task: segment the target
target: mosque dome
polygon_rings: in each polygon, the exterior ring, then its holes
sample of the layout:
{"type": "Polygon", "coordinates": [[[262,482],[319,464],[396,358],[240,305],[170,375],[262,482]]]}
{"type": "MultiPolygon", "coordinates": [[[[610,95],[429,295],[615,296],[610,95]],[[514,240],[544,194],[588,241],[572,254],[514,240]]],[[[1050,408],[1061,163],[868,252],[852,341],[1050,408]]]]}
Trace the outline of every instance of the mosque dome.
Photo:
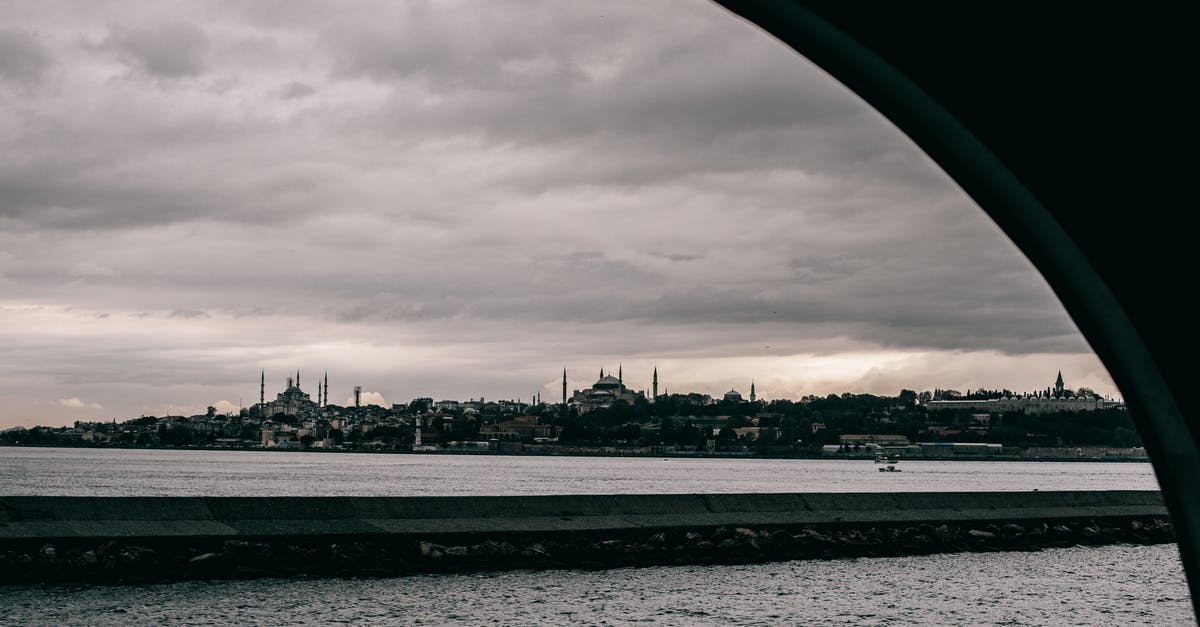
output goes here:
{"type": "Polygon", "coordinates": [[[597,381],[592,387],[594,389],[601,390],[616,389],[621,387],[621,381],[610,375],[606,375],[597,380],[597,381]]]}

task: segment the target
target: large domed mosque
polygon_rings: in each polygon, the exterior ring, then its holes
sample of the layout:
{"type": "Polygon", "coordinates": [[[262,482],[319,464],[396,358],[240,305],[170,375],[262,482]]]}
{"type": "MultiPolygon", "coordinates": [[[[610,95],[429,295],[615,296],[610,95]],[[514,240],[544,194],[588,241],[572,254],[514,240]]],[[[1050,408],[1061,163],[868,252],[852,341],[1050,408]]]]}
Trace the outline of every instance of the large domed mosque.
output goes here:
{"type": "MultiPolygon", "coordinates": [[[[642,391],[631,390],[624,385],[622,371],[619,366],[617,376],[612,376],[611,371],[606,375],[603,369],[600,370],[600,375],[596,382],[589,388],[574,391],[568,402],[578,406],[581,413],[602,407],[608,407],[620,399],[632,404],[638,399],[645,399],[647,395],[642,391]]],[[[564,368],[563,375],[563,400],[564,404],[568,403],[566,372],[564,368]]],[[[657,371],[655,368],[654,377],[654,384],[657,388],[657,371]]]]}

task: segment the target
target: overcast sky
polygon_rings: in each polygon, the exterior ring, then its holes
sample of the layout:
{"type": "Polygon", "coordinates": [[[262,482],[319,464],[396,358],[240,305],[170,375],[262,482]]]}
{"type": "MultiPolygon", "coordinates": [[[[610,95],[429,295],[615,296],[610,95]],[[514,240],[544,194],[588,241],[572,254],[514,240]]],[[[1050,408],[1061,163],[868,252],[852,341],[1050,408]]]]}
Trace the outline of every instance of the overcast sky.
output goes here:
{"type": "Polygon", "coordinates": [[[1117,395],[1110,379],[1040,276],[978,208],[896,129],[823,72],[756,28],[706,2],[288,2],[11,3],[0,14],[0,427],[229,409],[257,401],[259,371],[265,369],[271,398],[297,368],[307,392],[328,369],[332,402],[346,402],[355,384],[387,404],[414,398],[557,398],[564,365],[573,390],[592,384],[601,368],[623,368],[627,385],[647,388],[654,365],[667,392],[748,390],[751,380],[766,399],[848,391],[895,394],[903,387],[1044,389],[1061,369],[1068,385],[1117,395]]]}

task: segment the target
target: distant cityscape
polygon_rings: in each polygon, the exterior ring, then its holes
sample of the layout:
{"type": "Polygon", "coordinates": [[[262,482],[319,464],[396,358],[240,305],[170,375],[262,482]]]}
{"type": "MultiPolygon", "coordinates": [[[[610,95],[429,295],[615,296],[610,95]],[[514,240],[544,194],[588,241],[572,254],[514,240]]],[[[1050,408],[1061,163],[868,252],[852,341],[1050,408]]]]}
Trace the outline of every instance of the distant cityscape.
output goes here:
{"type": "Polygon", "coordinates": [[[286,377],[282,391],[268,401],[266,372],[259,372],[259,403],[236,412],[219,413],[212,407],[198,415],[143,416],[123,421],[77,422],[71,427],[19,427],[0,432],[0,444],[21,446],[186,447],[276,450],[655,455],[702,455],[800,457],[866,457],[874,455],[913,458],[1030,458],[1145,459],[1145,453],[1123,403],[1085,389],[1067,389],[1060,371],[1053,384],[1037,391],[935,389],[930,391],[901,390],[895,397],[852,393],[763,401],[752,381],[746,397],[734,388],[717,398],[702,393],[659,393],[659,373],[655,367],[648,392],[627,387],[620,367],[615,374],[601,370],[593,385],[568,392],[567,370],[562,371],[561,397],[549,403],[536,394],[525,401],[496,399],[438,400],[426,396],[388,407],[362,403],[361,387],[354,387],[353,406],[330,404],[328,372],[317,380],[315,397],[301,388],[301,372],[286,377]]]}

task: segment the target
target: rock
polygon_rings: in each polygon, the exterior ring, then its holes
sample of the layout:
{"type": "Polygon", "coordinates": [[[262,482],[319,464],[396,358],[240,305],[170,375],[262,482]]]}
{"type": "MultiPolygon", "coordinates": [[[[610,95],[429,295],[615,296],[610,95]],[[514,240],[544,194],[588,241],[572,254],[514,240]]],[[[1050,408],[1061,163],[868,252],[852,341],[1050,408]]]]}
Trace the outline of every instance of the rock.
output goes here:
{"type": "Polygon", "coordinates": [[[780,530],[771,534],[768,539],[768,545],[773,547],[786,548],[794,544],[795,542],[794,538],[787,532],[780,530]]]}
{"type": "Polygon", "coordinates": [[[447,547],[444,551],[445,555],[447,556],[459,558],[460,557],[466,557],[468,554],[468,550],[466,546],[455,546],[447,547]]]}
{"type": "Polygon", "coordinates": [[[654,546],[665,546],[667,543],[667,538],[665,532],[658,532],[651,536],[646,542],[648,544],[654,546]]]}
{"type": "Polygon", "coordinates": [[[89,550],[82,552],[79,556],[79,562],[83,565],[88,566],[96,564],[99,561],[95,552],[96,551],[89,550]]]}
{"type": "Polygon", "coordinates": [[[738,527],[733,530],[734,537],[739,537],[747,539],[750,539],[758,537],[758,533],[750,529],[742,527],[738,527]]]}
{"type": "Polygon", "coordinates": [[[1140,521],[1135,519],[1130,522],[1130,528],[1134,531],[1138,531],[1144,528],[1145,525],[1140,521]]]}
{"type": "Polygon", "coordinates": [[[985,531],[975,529],[971,529],[967,531],[967,535],[972,538],[982,540],[988,540],[993,539],[997,536],[993,532],[985,531]]]}
{"type": "Polygon", "coordinates": [[[733,550],[739,548],[743,543],[737,539],[731,538],[726,539],[722,540],[716,544],[716,548],[723,550],[733,550]]]}
{"type": "Polygon", "coordinates": [[[240,553],[259,552],[269,552],[272,548],[269,543],[259,542],[251,542],[235,539],[230,539],[223,542],[223,547],[226,552],[240,553]]]}
{"type": "Polygon", "coordinates": [[[696,543],[695,546],[697,549],[704,550],[709,550],[713,549],[716,545],[709,541],[705,540],[700,540],[702,541],[696,543]]]}
{"type": "Polygon", "coordinates": [[[156,552],[152,549],[138,546],[127,546],[119,554],[120,558],[128,562],[138,563],[147,561],[152,559],[156,556],[156,552]]]}
{"type": "Polygon", "coordinates": [[[420,556],[427,559],[441,559],[445,555],[443,546],[425,541],[419,541],[417,547],[420,556]]]}
{"type": "Polygon", "coordinates": [[[504,556],[512,556],[518,553],[517,547],[509,542],[505,541],[500,543],[498,547],[498,554],[504,556]]]}
{"type": "Polygon", "coordinates": [[[1011,523],[1006,523],[1003,527],[1004,532],[1009,535],[1023,535],[1026,533],[1026,529],[1019,524],[1011,523]]]}
{"type": "Polygon", "coordinates": [[[546,546],[540,543],[536,543],[530,546],[525,549],[534,555],[544,557],[548,557],[550,553],[546,546]]]}
{"type": "Polygon", "coordinates": [[[1050,528],[1050,531],[1056,535],[1062,536],[1066,535],[1070,535],[1073,533],[1071,529],[1063,525],[1057,525],[1050,528]]]}
{"type": "Polygon", "coordinates": [[[1100,530],[1092,526],[1087,526],[1080,530],[1081,535],[1088,538],[1096,538],[1101,536],[1100,530]]]}
{"type": "Polygon", "coordinates": [[[619,540],[607,540],[598,542],[592,545],[592,549],[595,551],[608,553],[621,552],[625,548],[624,543],[619,540]]]}
{"type": "Polygon", "coordinates": [[[684,537],[684,540],[688,543],[695,544],[705,539],[701,534],[693,532],[687,532],[684,537]]]}
{"type": "Polygon", "coordinates": [[[219,557],[219,554],[211,552],[198,555],[193,557],[188,560],[188,563],[201,563],[211,561],[219,557]]]}
{"type": "Polygon", "coordinates": [[[43,544],[39,550],[39,556],[42,561],[52,562],[56,560],[57,556],[57,552],[55,546],[52,544],[46,543],[48,544],[43,544]]]}

